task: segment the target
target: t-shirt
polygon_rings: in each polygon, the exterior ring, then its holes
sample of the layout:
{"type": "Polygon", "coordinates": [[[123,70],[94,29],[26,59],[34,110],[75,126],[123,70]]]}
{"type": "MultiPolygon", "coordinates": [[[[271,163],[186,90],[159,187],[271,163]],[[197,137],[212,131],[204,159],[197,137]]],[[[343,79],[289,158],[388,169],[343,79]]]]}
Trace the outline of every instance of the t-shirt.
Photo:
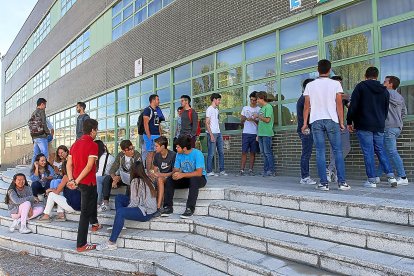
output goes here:
{"type": "Polygon", "coordinates": [[[161,173],[168,173],[172,172],[173,167],[175,162],[176,154],[175,152],[168,150],[168,151],[167,155],[165,159],[163,158],[161,153],[156,153],[154,157],[153,165],[157,167],[161,173]]]}
{"type": "Polygon", "coordinates": [[[105,168],[105,172],[103,172],[103,170],[105,163],[106,157],[108,153],[104,152],[106,153],[103,153],[99,160],[99,164],[97,174],[96,172],[96,176],[98,176],[109,175],[110,169],[115,160],[115,158],[111,155],[110,154],[108,155],[107,164],[105,168]]]}
{"type": "Polygon", "coordinates": [[[333,80],[329,78],[323,77],[324,78],[319,78],[307,84],[307,85],[303,94],[305,96],[309,96],[311,109],[310,110],[310,123],[313,123],[315,121],[325,119],[330,119],[335,122],[339,124],[338,116],[336,108],[336,95],[343,92],[340,82],[333,80]]]}
{"type": "MultiPolygon", "coordinates": [[[[247,119],[244,123],[243,133],[250,134],[256,134],[257,136],[258,128],[258,122],[256,121],[247,121],[247,119]]],[[[260,110],[260,107],[256,106],[257,107],[245,106],[242,110],[241,115],[247,118],[253,118],[254,113],[255,114],[259,114],[260,110]]]]}
{"type": "Polygon", "coordinates": [[[149,106],[143,110],[143,115],[148,117],[150,118],[149,122],[149,126],[150,134],[153,135],[160,135],[159,130],[160,118],[159,118],[157,109],[153,109],[149,106]]]}
{"type": "MultiPolygon", "coordinates": [[[[83,135],[82,137],[75,142],[72,146],[70,150],[70,156],[72,157],[73,169],[73,178],[75,179],[79,176],[82,171],[86,166],[88,162],[88,158],[91,157],[98,158],[98,146],[93,140],[91,136],[87,135],[83,135]]],[[[81,183],[90,186],[96,186],[96,162],[94,162],[91,171],[86,175],[84,179],[81,180],[81,183]]]]}
{"type": "Polygon", "coordinates": [[[82,114],[77,117],[76,132],[76,139],[80,139],[83,134],[83,122],[88,119],[90,119],[89,115],[87,114],[82,114]]]}
{"type": "Polygon", "coordinates": [[[202,173],[205,177],[206,175],[205,164],[204,157],[201,151],[194,148],[193,148],[189,154],[179,153],[176,156],[174,167],[174,168],[179,169],[184,173],[187,173],[197,171],[195,170],[201,168],[203,169],[202,173]]]}
{"type": "MultiPolygon", "coordinates": [[[[213,134],[220,133],[219,120],[219,111],[217,107],[209,106],[206,111],[206,117],[209,118],[210,118],[210,127],[211,131],[213,134]]],[[[207,129],[206,127],[206,132],[208,132],[207,129]]]]}
{"type": "Polygon", "coordinates": [[[258,126],[258,136],[273,136],[274,134],[273,129],[274,121],[274,117],[273,108],[270,104],[266,103],[260,110],[260,115],[267,118],[271,118],[270,119],[269,123],[265,123],[264,121],[260,120],[258,126]]]}
{"type": "Polygon", "coordinates": [[[120,178],[121,176],[121,181],[125,184],[130,185],[131,180],[130,179],[130,169],[134,161],[133,157],[129,157],[125,155],[124,157],[125,161],[124,165],[119,168],[120,178]]]}

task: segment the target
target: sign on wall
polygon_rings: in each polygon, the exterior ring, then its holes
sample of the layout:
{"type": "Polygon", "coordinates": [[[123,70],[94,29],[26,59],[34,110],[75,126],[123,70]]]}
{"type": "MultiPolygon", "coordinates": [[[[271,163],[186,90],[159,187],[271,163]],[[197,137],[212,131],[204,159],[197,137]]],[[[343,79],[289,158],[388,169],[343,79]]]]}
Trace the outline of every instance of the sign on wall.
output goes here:
{"type": "Polygon", "coordinates": [[[290,2],[290,9],[291,11],[301,7],[301,0],[289,0],[290,2]]]}
{"type": "Polygon", "coordinates": [[[135,68],[134,73],[135,71],[135,77],[141,76],[143,72],[143,69],[142,58],[141,58],[135,61],[135,68]]]}

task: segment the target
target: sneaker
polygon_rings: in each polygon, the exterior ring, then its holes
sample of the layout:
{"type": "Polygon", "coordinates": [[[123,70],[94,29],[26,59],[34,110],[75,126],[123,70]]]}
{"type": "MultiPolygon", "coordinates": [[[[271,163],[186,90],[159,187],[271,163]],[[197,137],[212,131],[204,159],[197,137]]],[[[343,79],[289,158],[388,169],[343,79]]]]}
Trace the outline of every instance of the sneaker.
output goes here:
{"type": "Polygon", "coordinates": [[[99,224],[93,224],[91,227],[91,231],[94,232],[98,231],[98,230],[103,228],[103,226],[102,225],[98,223],[99,224]]]}
{"type": "Polygon", "coordinates": [[[173,208],[168,206],[164,206],[161,213],[161,217],[167,217],[171,214],[173,213],[173,208]]]}
{"type": "Polygon", "coordinates": [[[32,233],[32,230],[28,228],[27,227],[26,225],[22,225],[19,230],[19,233],[23,234],[27,234],[32,233]]]}
{"type": "Polygon", "coordinates": [[[397,179],[396,181],[395,177],[389,177],[388,179],[388,183],[392,186],[390,187],[397,187],[397,179]]]}
{"type": "Polygon", "coordinates": [[[374,184],[375,183],[376,184],[380,184],[381,180],[380,177],[376,177],[375,180],[374,184]]]}
{"type": "Polygon", "coordinates": [[[160,217],[162,213],[162,208],[158,208],[156,212],[154,213],[152,217],[155,218],[160,217]]]}
{"type": "Polygon", "coordinates": [[[270,172],[272,171],[266,171],[268,172],[264,172],[262,175],[263,177],[267,177],[271,176],[276,177],[276,173],[270,172]]]}
{"type": "Polygon", "coordinates": [[[101,213],[104,212],[105,212],[110,210],[110,206],[106,204],[103,203],[98,207],[97,212],[101,213]]]}
{"type": "Polygon", "coordinates": [[[328,182],[332,182],[332,177],[331,179],[332,172],[331,171],[327,169],[326,171],[327,179],[328,182]]]}
{"type": "Polygon", "coordinates": [[[253,170],[251,169],[249,169],[249,174],[248,172],[249,176],[255,176],[255,174],[253,170]]]}
{"type": "Polygon", "coordinates": [[[240,170],[238,174],[235,175],[237,176],[245,176],[244,170],[240,170]]]}
{"type": "Polygon", "coordinates": [[[94,250],[96,249],[96,245],[94,244],[85,244],[84,246],[78,247],[77,246],[77,250],[76,248],[77,252],[84,252],[94,250]]]}
{"type": "Polygon", "coordinates": [[[346,183],[340,183],[338,189],[344,191],[349,190],[352,188],[346,183]]]}
{"type": "Polygon", "coordinates": [[[21,222],[21,219],[20,218],[18,219],[13,220],[13,221],[10,227],[9,226],[9,231],[12,232],[14,232],[18,226],[21,222]]]}
{"type": "Polygon", "coordinates": [[[364,181],[363,187],[370,188],[376,188],[377,186],[377,184],[368,180],[365,182],[364,181]]]}
{"type": "Polygon", "coordinates": [[[218,174],[221,176],[228,176],[228,174],[224,171],[222,171],[218,174]]]}
{"type": "Polygon", "coordinates": [[[408,185],[409,181],[408,182],[408,178],[402,179],[404,178],[398,177],[397,180],[397,185],[401,185],[403,186],[408,185]]]}
{"type": "Polygon", "coordinates": [[[211,173],[207,173],[207,176],[217,176],[219,175],[213,172],[209,172],[211,173]]]}
{"type": "MultiPolygon", "coordinates": [[[[113,230],[113,226],[109,226],[111,227],[107,227],[108,232],[109,231],[113,230]]],[[[126,230],[127,229],[124,225],[122,229],[122,230],[126,230]]]]}
{"type": "Polygon", "coordinates": [[[316,187],[316,189],[323,191],[329,191],[329,185],[327,184],[318,184],[316,187]]]}
{"type": "Polygon", "coordinates": [[[108,241],[107,242],[97,245],[96,248],[97,251],[110,250],[116,250],[117,248],[117,243],[113,244],[108,241]]]}
{"type": "Polygon", "coordinates": [[[194,212],[192,209],[187,207],[185,211],[180,217],[184,219],[186,219],[192,216],[194,212]]]}
{"type": "Polygon", "coordinates": [[[317,182],[309,177],[305,177],[307,178],[303,178],[300,180],[300,184],[309,185],[315,185],[317,182]]]}

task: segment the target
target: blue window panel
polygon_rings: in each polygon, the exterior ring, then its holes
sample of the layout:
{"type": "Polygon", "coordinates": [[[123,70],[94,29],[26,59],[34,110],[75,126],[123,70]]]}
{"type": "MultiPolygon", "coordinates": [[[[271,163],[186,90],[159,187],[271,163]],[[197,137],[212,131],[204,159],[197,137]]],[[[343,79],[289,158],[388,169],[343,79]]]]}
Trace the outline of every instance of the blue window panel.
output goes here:
{"type": "Polygon", "coordinates": [[[242,60],[242,48],[241,44],[231,48],[221,51],[217,53],[217,67],[222,67],[231,66],[231,65],[240,63],[242,60]]]}
{"type": "Polygon", "coordinates": [[[123,7],[123,5],[122,1],[120,2],[112,8],[112,14],[115,15],[121,11],[123,7]]]}
{"type": "Polygon", "coordinates": [[[414,10],[414,0],[377,0],[378,12],[378,19],[381,20],[402,14],[409,12],[414,10]]]}
{"type": "Polygon", "coordinates": [[[174,1],[175,0],[163,0],[163,5],[164,7],[168,5],[174,1]]]}
{"type": "Polygon", "coordinates": [[[169,85],[170,81],[170,71],[167,71],[157,75],[157,88],[162,87],[169,85]]]}
{"type": "Polygon", "coordinates": [[[410,19],[405,21],[390,25],[382,27],[381,30],[381,49],[384,50],[400,47],[412,44],[414,43],[414,19],[410,19]]]}
{"type": "Polygon", "coordinates": [[[276,52],[276,37],[275,33],[271,33],[271,34],[266,35],[247,42],[246,43],[245,45],[246,57],[247,60],[256,58],[258,57],[272,54],[276,52]]]}
{"type": "Polygon", "coordinates": [[[135,14],[134,19],[134,24],[137,25],[144,21],[147,17],[147,7],[144,8],[135,14]]]}
{"type": "Polygon", "coordinates": [[[155,0],[149,4],[148,7],[148,16],[151,16],[157,12],[162,8],[162,1],[160,0],[155,0]]]}
{"type": "Polygon", "coordinates": [[[316,65],[318,61],[318,50],[316,46],[304,49],[283,55],[282,58],[282,72],[286,72],[307,68],[312,67],[316,65]]]}
{"type": "Polygon", "coordinates": [[[142,81],[141,82],[141,92],[144,93],[150,91],[154,90],[153,89],[153,77],[151,77],[146,79],[142,81]]]}
{"type": "Polygon", "coordinates": [[[180,84],[174,85],[174,98],[175,100],[180,99],[182,95],[187,95],[191,96],[191,82],[189,81],[181,83],[180,84]]]}
{"type": "Polygon", "coordinates": [[[206,73],[213,70],[214,68],[214,59],[213,55],[211,55],[199,59],[195,61],[193,61],[193,76],[196,76],[201,74],[206,73]]]}
{"type": "Polygon", "coordinates": [[[138,10],[146,4],[146,0],[138,0],[136,1],[135,2],[135,11],[136,11],[138,10]]]}
{"type": "Polygon", "coordinates": [[[247,65],[247,74],[246,81],[250,81],[273,76],[276,74],[275,65],[275,58],[265,60],[261,61],[247,65]]]}
{"type": "Polygon", "coordinates": [[[133,11],[133,6],[131,3],[131,5],[125,8],[123,12],[123,20],[124,20],[130,16],[132,15],[133,11]]]}
{"type": "Polygon", "coordinates": [[[280,49],[282,50],[298,46],[299,45],[313,41],[318,39],[318,26],[317,19],[313,19],[303,23],[292,26],[287,28],[280,31],[280,49]]]}
{"type": "Polygon", "coordinates": [[[160,102],[161,104],[168,103],[171,99],[170,92],[170,88],[168,87],[157,91],[157,95],[159,96],[160,102]]]}
{"type": "Polygon", "coordinates": [[[384,57],[380,59],[381,71],[380,69],[381,75],[381,80],[383,80],[387,75],[391,75],[398,76],[401,81],[414,81],[414,68],[413,64],[414,56],[414,51],[406,52],[389,56],[384,57]]]}
{"type": "Polygon", "coordinates": [[[125,21],[122,25],[122,33],[124,34],[130,30],[131,30],[134,25],[133,22],[134,24],[133,19],[133,17],[131,17],[131,18],[125,21]]]}
{"type": "Polygon", "coordinates": [[[115,16],[112,20],[112,26],[113,28],[122,22],[122,14],[120,13],[119,15],[115,16]]]}
{"type": "Polygon", "coordinates": [[[186,64],[176,68],[174,68],[174,82],[177,82],[186,79],[190,78],[190,63],[186,64]]]}

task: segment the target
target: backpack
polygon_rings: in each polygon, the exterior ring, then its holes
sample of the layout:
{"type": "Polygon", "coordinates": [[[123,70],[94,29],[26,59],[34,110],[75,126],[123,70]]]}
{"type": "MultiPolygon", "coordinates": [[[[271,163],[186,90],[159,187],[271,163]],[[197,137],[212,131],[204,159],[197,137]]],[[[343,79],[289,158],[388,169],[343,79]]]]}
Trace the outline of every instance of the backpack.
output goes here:
{"type": "MultiPolygon", "coordinates": [[[[197,137],[200,136],[201,132],[200,122],[198,119],[197,123],[197,127],[196,134],[197,137]]],[[[194,109],[190,108],[188,111],[189,118],[191,125],[192,123],[192,110],[194,109]]]]}
{"type": "Polygon", "coordinates": [[[45,131],[41,116],[40,115],[39,113],[35,111],[32,115],[31,117],[28,121],[28,125],[31,137],[35,137],[45,134],[45,131]]]}
{"type": "MultiPolygon", "coordinates": [[[[144,114],[144,110],[146,109],[144,109],[139,116],[137,124],[138,128],[138,133],[139,135],[143,135],[145,134],[144,119],[143,121],[144,114]]],[[[145,108],[150,108],[151,113],[150,114],[150,121],[151,119],[153,114],[152,107],[151,109],[149,106],[145,108]]]]}

